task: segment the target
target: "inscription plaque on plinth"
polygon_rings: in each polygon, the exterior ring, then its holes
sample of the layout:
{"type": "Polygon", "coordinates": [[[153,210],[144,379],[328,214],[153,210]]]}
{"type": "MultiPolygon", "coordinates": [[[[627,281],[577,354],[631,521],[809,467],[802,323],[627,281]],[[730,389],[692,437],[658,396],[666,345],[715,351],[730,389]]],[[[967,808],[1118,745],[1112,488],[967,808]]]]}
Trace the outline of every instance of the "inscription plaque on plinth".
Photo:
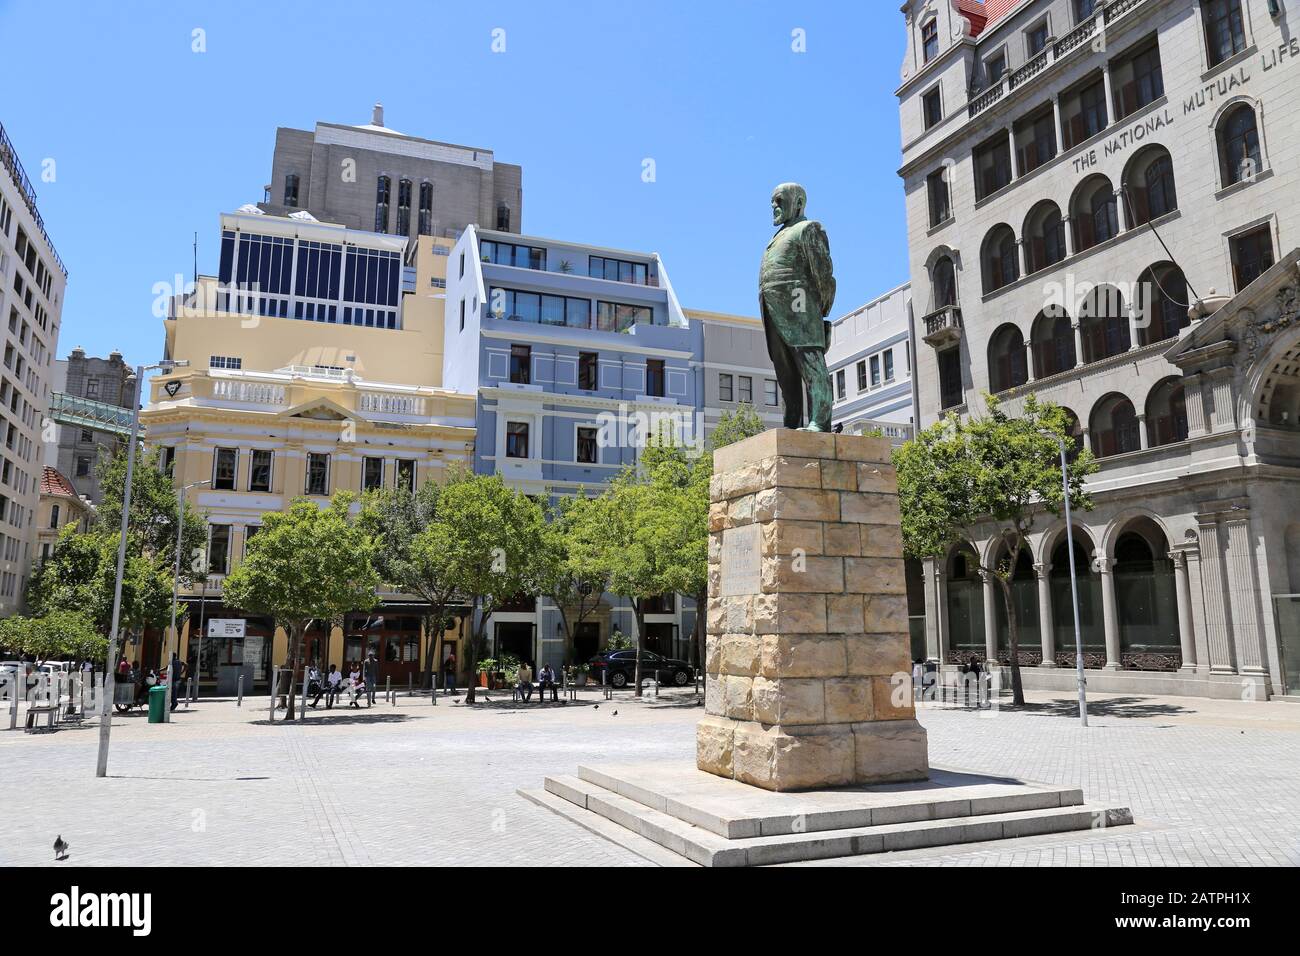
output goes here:
{"type": "Polygon", "coordinates": [[[928,774],[927,742],[913,709],[908,621],[896,479],[886,439],[775,429],[715,451],[710,514],[710,588],[706,648],[706,715],[697,727],[697,766],[703,770],[774,791],[925,779],[928,774]]]}

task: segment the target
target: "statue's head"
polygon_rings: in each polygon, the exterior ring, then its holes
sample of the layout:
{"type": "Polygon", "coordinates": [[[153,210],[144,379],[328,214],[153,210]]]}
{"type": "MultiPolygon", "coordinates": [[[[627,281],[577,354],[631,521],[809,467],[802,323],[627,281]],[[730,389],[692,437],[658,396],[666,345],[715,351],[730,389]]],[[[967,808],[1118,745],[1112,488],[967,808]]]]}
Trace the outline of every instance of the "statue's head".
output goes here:
{"type": "Polygon", "coordinates": [[[803,215],[806,204],[806,193],[803,187],[796,183],[784,183],[777,186],[773,191],[771,200],[773,215],[773,225],[784,225],[799,218],[803,215]]]}

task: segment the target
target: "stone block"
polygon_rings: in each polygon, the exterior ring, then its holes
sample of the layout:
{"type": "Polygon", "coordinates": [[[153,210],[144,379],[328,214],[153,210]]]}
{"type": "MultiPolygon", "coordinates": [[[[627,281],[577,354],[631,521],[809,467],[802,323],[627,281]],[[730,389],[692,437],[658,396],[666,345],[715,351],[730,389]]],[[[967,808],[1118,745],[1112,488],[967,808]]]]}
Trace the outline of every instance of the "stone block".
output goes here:
{"type": "Polygon", "coordinates": [[[754,629],[756,633],[823,633],[827,631],[827,596],[813,594],[774,593],[755,595],[753,601],[754,629]]]}
{"type": "Polygon", "coordinates": [[[892,447],[888,439],[869,436],[841,434],[835,436],[835,448],[834,457],[841,461],[874,462],[886,463],[892,461],[892,447]]]}
{"type": "Polygon", "coordinates": [[[772,679],[760,676],[752,680],[752,699],[753,719],[761,723],[787,725],[825,723],[825,704],[822,678],[782,678],[772,679]]]}
{"type": "Polygon", "coordinates": [[[732,759],[735,722],[724,717],[708,716],[699,721],[697,725],[697,768],[720,776],[731,777],[733,773],[732,759]]]}
{"type": "Polygon", "coordinates": [[[821,461],[814,459],[789,457],[782,455],[764,461],[760,467],[762,487],[781,487],[818,489],[822,488],[821,475],[821,461]]]}
{"type": "Polygon", "coordinates": [[[845,591],[844,562],[851,559],[821,556],[773,556],[762,558],[761,588],[763,592],[807,593],[838,594],[845,591]]]}
{"type": "Polygon", "coordinates": [[[820,678],[842,676],[848,674],[844,639],[838,635],[781,633],[762,635],[760,639],[760,675],[768,679],[789,678],[820,678]]]}
{"type": "Polygon", "coordinates": [[[858,491],[858,472],[859,464],[851,461],[836,461],[826,460],[821,463],[821,488],[829,490],[858,491]]]}
{"type": "Polygon", "coordinates": [[[760,657],[760,642],[758,636],[742,634],[726,634],[720,640],[721,674],[729,676],[752,677],[759,673],[760,657]]]}
{"type": "Polygon", "coordinates": [[[781,428],[767,430],[759,434],[717,449],[714,453],[714,473],[720,474],[777,456],[819,459],[832,459],[836,457],[834,436],[830,434],[807,432],[790,429],[781,428]]]}
{"type": "Polygon", "coordinates": [[[733,776],[739,781],[773,791],[784,791],[842,786],[853,783],[856,764],[856,739],[849,725],[789,728],[750,724],[736,726],[733,741],[733,776]]]}
{"type": "Polygon", "coordinates": [[[888,676],[874,676],[870,678],[873,684],[873,699],[875,703],[874,720],[915,720],[915,713],[913,691],[910,670],[905,669],[888,676]]]}
{"type": "MultiPolygon", "coordinates": [[[[824,554],[823,537],[823,523],[818,521],[784,521],[768,521],[762,525],[762,554],[767,555],[789,555],[799,550],[808,555],[820,555],[824,554]]],[[[861,526],[850,525],[856,529],[861,526]]]]}
{"type": "MultiPolygon", "coordinates": [[[[706,654],[705,661],[705,672],[708,677],[717,677],[721,672],[723,639],[721,635],[707,634],[705,641],[706,654]]],[[[708,689],[706,682],[706,703],[707,705],[708,689]]]]}
{"type": "Polygon", "coordinates": [[[857,558],[849,557],[843,559],[844,591],[866,595],[885,594],[906,595],[903,558],[857,558]]]}
{"type": "MultiPolygon", "coordinates": [[[[765,488],[755,494],[752,520],[763,522],[779,519],[807,521],[840,521],[840,494],[849,494],[810,488],[765,488]]],[[[734,527],[736,520],[736,502],[732,502],[729,515],[734,527]]]]}
{"type": "Polygon", "coordinates": [[[754,678],[746,676],[724,675],[719,678],[722,690],[722,707],[720,715],[739,720],[753,720],[753,700],[754,678]]]}
{"type": "Polygon", "coordinates": [[[845,635],[847,674],[859,677],[879,676],[889,678],[896,674],[910,675],[910,643],[907,633],[860,633],[845,635]]]}
{"type": "Polygon", "coordinates": [[[926,733],[923,727],[913,719],[863,722],[851,725],[855,744],[855,781],[860,784],[884,783],[927,779],[929,770],[926,733]]]}
{"type": "Polygon", "coordinates": [[[893,494],[852,492],[840,492],[840,517],[836,519],[825,519],[876,525],[887,524],[901,526],[901,516],[897,496],[893,494]]]}
{"type": "Polygon", "coordinates": [[[708,520],[710,532],[717,532],[722,530],[727,527],[728,504],[724,501],[715,501],[710,504],[708,520]]]}
{"type": "Polygon", "coordinates": [[[731,595],[722,598],[724,611],[721,623],[721,629],[723,633],[752,633],[754,620],[753,615],[753,605],[754,597],[750,595],[731,595]]]}
{"type": "Polygon", "coordinates": [[[861,530],[863,526],[853,523],[826,523],[822,526],[823,546],[822,553],[833,556],[859,556],[861,552],[861,530]]]}
{"type": "Polygon", "coordinates": [[[823,682],[825,705],[825,719],[827,724],[848,723],[870,721],[874,718],[873,699],[874,685],[872,678],[844,677],[830,679],[823,682]]]}
{"type": "Polygon", "coordinates": [[[704,684],[705,698],[705,710],[708,715],[722,716],[725,712],[723,696],[723,677],[706,672],[704,684]]]}
{"type": "MultiPolygon", "coordinates": [[[[905,594],[875,594],[864,597],[865,615],[864,630],[869,634],[909,634],[907,598],[905,594]]],[[[902,641],[904,648],[910,647],[910,636],[904,636],[902,641]]]]}
{"type": "Polygon", "coordinates": [[[839,594],[826,597],[826,630],[831,633],[860,633],[864,628],[864,597],[860,594],[839,594]]]}
{"type": "Polygon", "coordinates": [[[902,534],[900,525],[875,525],[863,524],[858,526],[860,530],[861,546],[860,555],[870,557],[896,557],[902,554],[902,534]]]}
{"type": "Polygon", "coordinates": [[[727,514],[724,524],[724,528],[731,528],[749,524],[753,522],[757,503],[758,493],[740,496],[729,501],[727,514]]]}
{"type": "Polygon", "coordinates": [[[875,462],[861,462],[856,465],[857,490],[863,492],[897,494],[897,477],[894,465],[875,462]]]}

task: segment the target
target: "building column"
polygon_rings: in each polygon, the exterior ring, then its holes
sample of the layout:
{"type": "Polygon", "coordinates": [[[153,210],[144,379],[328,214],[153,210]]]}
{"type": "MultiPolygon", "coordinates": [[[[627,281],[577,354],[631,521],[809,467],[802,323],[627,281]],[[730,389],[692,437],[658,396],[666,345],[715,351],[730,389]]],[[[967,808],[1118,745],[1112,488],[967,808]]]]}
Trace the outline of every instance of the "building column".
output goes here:
{"type": "Polygon", "coordinates": [[[1030,276],[1029,247],[1022,237],[1016,239],[1017,251],[1017,258],[1020,277],[1030,276]]]}
{"type": "Polygon", "coordinates": [[[1180,670],[1190,673],[1195,670],[1196,658],[1195,639],[1186,554],[1183,550],[1172,550],[1168,555],[1174,565],[1181,656],[1182,660],[1180,670]]]}
{"type": "Polygon", "coordinates": [[[1208,370],[1206,374],[1211,386],[1210,393],[1212,416],[1210,431],[1214,433],[1237,430],[1235,407],[1234,384],[1235,370],[1230,366],[1208,370]]]}
{"type": "Polygon", "coordinates": [[[1224,526],[1227,532],[1228,574],[1232,610],[1233,634],[1239,674],[1265,675],[1263,631],[1258,611],[1258,590],[1248,508],[1233,504],[1232,511],[1224,516],[1224,526]]]}
{"type": "Polygon", "coordinates": [[[938,562],[933,558],[927,558],[922,561],[922,575],[925,610],[926,645],[926,656],[932,658],[939,657],[940,645],[939,633],[938,562]]]}
{"type": "Polygon", "coordinates": [[[1208,663],[1209,655],[1207,640],[1206,605],[1199,550],[1199,546],[1195,542],[1190,542],[1182,548],[1184,556],[1189,589],[1193,644],[1196,661],[1195,669],[1198,675],[1205,676],[1209,671],[1208,663]]]}
{"type": "Polygon", "coordinates": [[[1052,567],[1051,563],[1039,563],[1034,565],[1038,588],[1038,599],[1042,655],[1041,667],[1055,667],[1055,656],[1054,623],[1052,599],[1050,584],[1050,572],[1052,567]]]}
{"type": "Polygon", "coordinates": [[[1139,433],[1140,449],[1145,450],[1149,447],[1149,438],[1147,432],[1145,411],[1137,413],[1136,417],[1139,429],[1139,433]]]}
{"type": "Polygon", "coordinates": [[[1196,372],[1184,376],[1185,407],[1188,420],[1188,436],[1190,440],[1207,434],[1203,382],[1202,374],[1196,372]]]}
{"type": "Polygon", "coordinates": [[[1121,670],[1120,636],[1113,576],[1114,559],[1103,556],[1097,559],[1101,580],[1106,657],[1105,670],[1121,670]]]}
{"type": "Polygon", "coordinates": [[[1227,586],[1219,528],[1216,513],[1197,515],[1200,541],[1200,552],[1206,611],[1207,639],[1211,674],[1235,674],[1236,670],[1227,624],[1227,586]]]}
{"type": "Polygon", "coordinates": [[[941,664],[946,661],[950,646],[950,624],[948,608],[948,585],[945,567],[937,562],[934,577],[935,585],[938,652],[938,659],[941,664]]]}
{"type": "Polygon", "coordinates": [[[986,652],[986,660],[993,662],[998,661],[997,623],[996,610],[997,590],[992,573],[985,571],[980,572],[983,584],[983,610],[986,652]]]}

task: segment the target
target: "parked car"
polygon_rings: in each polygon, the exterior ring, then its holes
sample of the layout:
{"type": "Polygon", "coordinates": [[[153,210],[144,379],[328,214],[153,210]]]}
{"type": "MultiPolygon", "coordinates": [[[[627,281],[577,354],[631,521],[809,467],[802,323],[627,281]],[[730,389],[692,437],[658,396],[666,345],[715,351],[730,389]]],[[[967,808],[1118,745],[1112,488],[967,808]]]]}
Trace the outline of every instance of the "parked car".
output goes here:
{"type": "MultiPolygon", "coordinates": [[[[601,652],[589,661],[593,680],[599,682],[602,674],[609,685],[615,688],[622,688],[633,683],[635,675],[636,649],[601,652]]],[[[657,674],[660,682],[684,687],[693,680],[694,673],[690,664],[684,661],[667,658],[649,651],[642,651],[642,679],[654,678],[657,674]]]]}

